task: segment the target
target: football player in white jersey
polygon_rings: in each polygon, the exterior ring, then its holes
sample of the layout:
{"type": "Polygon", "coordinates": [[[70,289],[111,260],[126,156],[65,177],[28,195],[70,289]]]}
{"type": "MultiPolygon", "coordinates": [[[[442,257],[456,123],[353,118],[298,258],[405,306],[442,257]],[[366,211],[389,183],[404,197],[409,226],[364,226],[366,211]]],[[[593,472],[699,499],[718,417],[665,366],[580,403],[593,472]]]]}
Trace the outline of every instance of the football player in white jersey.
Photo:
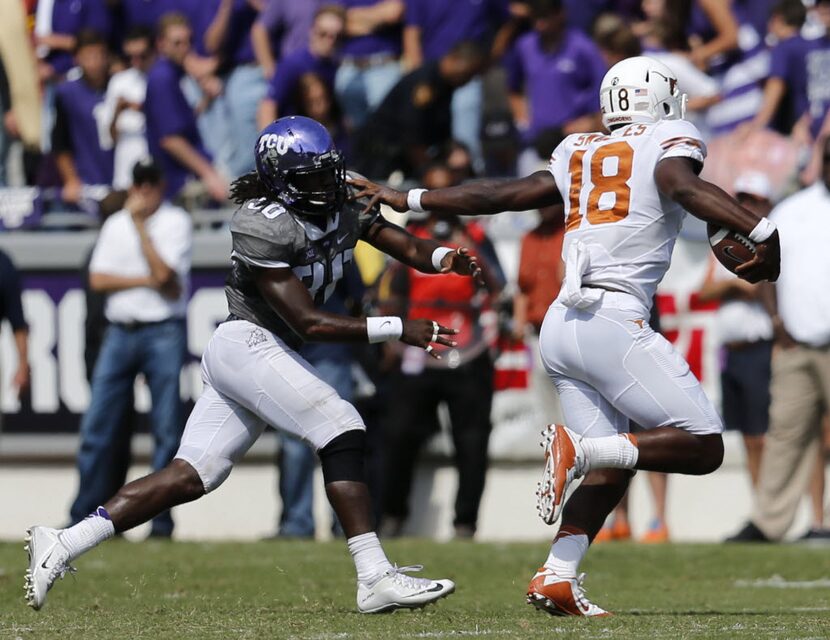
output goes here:
{"type": "Polygon", "coordinates": [[[752,282],[777,279],[780,266],[778,233],[772,223],[743,208],[722,190],[698,177],[707,151],[696,128],[684,119],[685,99],[670,68],[648,57],[632,57],[613,66],[604,78],[600,93],[602,118],[608,133],[571,134],[554,150],[548,169],[517,180],[483,180],[444,190],[399,192],[358,179],[358,196],[372,196],[372,205],[382,200],[401,212],[407,209],[458,214],[488,214],[545,207],[564,199],[566,230],[563,252],[567,270],[561,293],[549,309],[540,334],[541,357],[559,392],[566,424],[546,428],[546,464],[537,500],[541,517],[550,524],[562,520],[548,558],[530,582],[527,602],[554,615],[596,616],[609,614],[585,598],[578,566],[604,520],[623,495],[635,469],[705,475],[718,469],[723,458],[722,422],[683,357],[647,324],[652,297],[668,266],[685,211],[714,224],[740,232],[758,244],[754,258],[737,269],[738,275],[752,282]],[[628,432],[631,420],[647,429],[635,437],[628,432]],[[569,485],[579,478],[582,483],[565,502],[569,485]]]}

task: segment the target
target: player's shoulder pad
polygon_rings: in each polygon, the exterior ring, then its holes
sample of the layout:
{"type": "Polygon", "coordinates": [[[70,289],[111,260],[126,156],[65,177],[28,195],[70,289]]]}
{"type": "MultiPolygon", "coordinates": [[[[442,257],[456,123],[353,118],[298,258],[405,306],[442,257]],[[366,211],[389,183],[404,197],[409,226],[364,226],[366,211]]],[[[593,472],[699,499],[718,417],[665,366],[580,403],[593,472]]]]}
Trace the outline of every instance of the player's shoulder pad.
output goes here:
{"type": "Polygon", "coordinates": [[[707,154],[707,149],[700,132],[695,125],[686,120],[662,120],[654,125],[652,136],[654,141],[662,148],[662,158],[679,156],[692,158],[702,163],[707,154]]]}
{"type": "Polygon", "coordinates": [[[242,259],[255,264],[262,262],[290,262],[297,242],[300,241],[297,223],[282,205],[265,198],[247,200],[237,209],[231,220],[230,228],[234,253],[242,259]]]}

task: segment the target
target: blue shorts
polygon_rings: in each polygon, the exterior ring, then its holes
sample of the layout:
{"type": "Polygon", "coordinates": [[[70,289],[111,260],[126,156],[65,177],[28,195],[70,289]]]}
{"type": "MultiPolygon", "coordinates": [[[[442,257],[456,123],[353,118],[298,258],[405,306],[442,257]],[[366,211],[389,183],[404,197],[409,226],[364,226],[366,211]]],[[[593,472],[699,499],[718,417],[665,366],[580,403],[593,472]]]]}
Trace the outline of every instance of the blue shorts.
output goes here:
{"type": "Polygon", "coordinates": [[[761,341],[738,348],[724,348],[724,363],[721,375],[722,401],[722,409],[725,425],[727,429],[740,431],[743,435],[756,436],[765,434],[768,428],[769,419],[771,366],[772,342],[761,341]]]}

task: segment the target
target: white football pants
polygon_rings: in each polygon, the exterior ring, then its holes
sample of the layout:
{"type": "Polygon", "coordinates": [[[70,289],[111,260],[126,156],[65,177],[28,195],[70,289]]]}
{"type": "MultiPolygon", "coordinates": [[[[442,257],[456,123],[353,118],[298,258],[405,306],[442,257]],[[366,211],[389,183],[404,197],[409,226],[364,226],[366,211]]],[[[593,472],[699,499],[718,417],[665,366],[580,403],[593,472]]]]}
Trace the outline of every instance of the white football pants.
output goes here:
{"type": "Polygon", "coordinates": [[[366,428],[355,407],[340,397],[332,387],[321,380],[314,368],[274,334],[245,320],[223,322],[214,333],[202,357],[201,366],[204,389],[187,422],[176,457],[189,463],[200,475],[206,492],[212,491],[228,477],[233,466],[248,450],[268,425],[285,431],[301,438],[318,450],[346,431],[366,428]]]}
{"type": "Polygon", "coordinates": [[[540,332],[540,350],[543,363],[558,389],[566,426],[585,437],[598,437],[628,432],[630,419],[645,429],[666,426],[678,427],[695,434],[715,434],[724,431],[721,419],[685,360],[663,336],[654,332],[648,324],[649,312],[641,301],[629,294],[604,291],[598,301],[584,309],[568,308],[557,300],[549,308],[540,332]]]}

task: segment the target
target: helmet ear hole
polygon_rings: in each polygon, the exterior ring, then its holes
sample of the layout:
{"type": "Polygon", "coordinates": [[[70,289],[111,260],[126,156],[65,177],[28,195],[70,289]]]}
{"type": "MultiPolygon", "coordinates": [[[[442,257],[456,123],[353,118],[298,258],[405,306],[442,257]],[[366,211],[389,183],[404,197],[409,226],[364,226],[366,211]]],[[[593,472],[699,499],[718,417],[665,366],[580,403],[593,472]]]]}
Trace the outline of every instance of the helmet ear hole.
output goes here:
{"type": "Polygon", "coordinates": [[[663,103],[664,114],[669,115],[671,110],[668,104],[667,103],[663,103]]]}

